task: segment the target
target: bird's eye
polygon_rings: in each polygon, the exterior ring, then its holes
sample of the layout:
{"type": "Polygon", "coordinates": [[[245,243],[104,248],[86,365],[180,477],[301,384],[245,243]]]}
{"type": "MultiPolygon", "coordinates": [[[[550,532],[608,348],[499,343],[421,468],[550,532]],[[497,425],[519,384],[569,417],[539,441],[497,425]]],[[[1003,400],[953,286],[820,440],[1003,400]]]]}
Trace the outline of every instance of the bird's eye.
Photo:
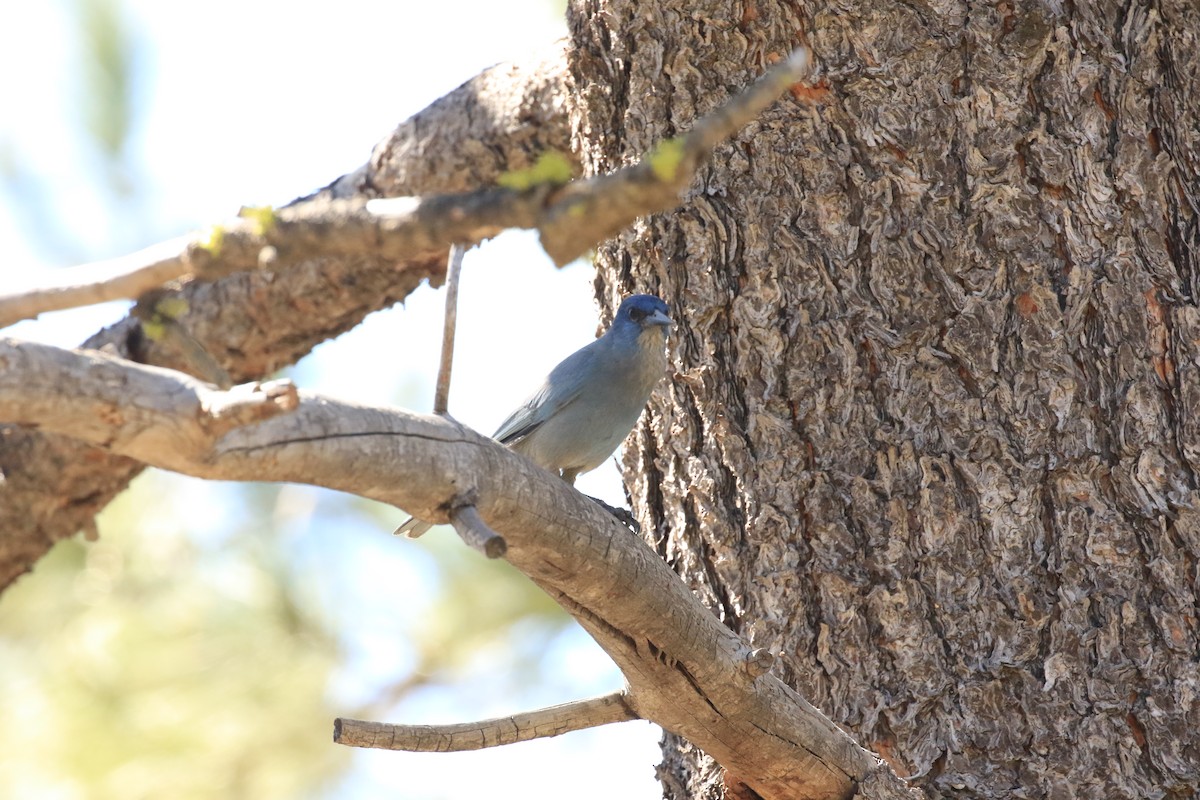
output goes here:
{"type": "Polygon", "coordinates": [[[631,320],[635,322],[639,322],[646,316],[646,312],[640,309],[634,308],[629,311],[631,320]]]}

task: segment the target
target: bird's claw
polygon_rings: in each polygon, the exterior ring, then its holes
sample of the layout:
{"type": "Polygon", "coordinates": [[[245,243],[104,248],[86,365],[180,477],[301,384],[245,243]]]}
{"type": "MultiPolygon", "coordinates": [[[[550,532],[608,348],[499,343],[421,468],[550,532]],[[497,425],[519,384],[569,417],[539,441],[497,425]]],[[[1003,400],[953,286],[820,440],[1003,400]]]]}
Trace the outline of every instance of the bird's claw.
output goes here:
{"type": "Polygon", "coordinates": [[[630,510],[623,508],[613,506],[598,498],[590,496],[587,496],[614,517],[615,519],[634,533],[640,535],[640,526],[630,510]]]}

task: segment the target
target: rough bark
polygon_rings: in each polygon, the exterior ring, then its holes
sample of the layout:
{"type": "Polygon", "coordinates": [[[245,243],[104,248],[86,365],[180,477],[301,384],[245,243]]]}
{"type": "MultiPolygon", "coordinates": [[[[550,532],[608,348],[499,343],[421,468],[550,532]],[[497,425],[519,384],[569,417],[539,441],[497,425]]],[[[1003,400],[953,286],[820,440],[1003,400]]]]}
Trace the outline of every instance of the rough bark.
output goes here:
{"type": "Polygon", "coordinates": [[[337,198],[412,195],[465,192],[492,185],[501,173],[532,167],[540,155],[554,150],[573,161],[567,112],[565,40],[527,61],[498,65],[480,74],[404,122],[376,147],[368,163],[358,170],[340,178],[321,191],[337,198]]]}
{"type": "MultiPolygon", "coordinates": [[[[406,122],[377,147],[368,164],[321,191],[322,197],[417,195],[460,191],[490,185],[503,171],[528,167],[542,151],[570,149],[562,89],[566,68],[561,46],[524,65],[500,65],[481,74],[406,122]]],[[[398,270],[395,263],[361,258],[320,258],[278,275],[265,271],[238,274],[215,282],[192,281],[166,294],[186,301],[188,314],[178,322],[236,382],[263,377],[307,354],[312,347],[357,325],[367,314],[403,299],[426,278],[438,282],[445,271],[445,254],[424,255],[398,270]]],[[[55,542],[91,525],[93,517],[141,470],[141,465],[71,440],[0,424],[0,589],[28,570],[55,542]]],[[[179,349],[144,337],[138,319],[132,316],[90,338],[84,345],[147,364],[190,370],[179,349]]]]}
{"type": "Polygon", "coordinates": [[[513,718],[504,726],[493,721],[429,728],[346,721],[335,724],[335,740],[354,745],[421,750],[453,745],[484,746],[636,717],[654,721],[696,743],[765,800],[844,800],[859,787],[870,800],[911,800],[909,790],[893,771],[767,670],[773,659],[751,648],[710,613],[648,545],[632,536],[611,514],[529,460],[448,418],[360,406],[298,392],[290,382],[252,383],[222,391],[176,371],[137,365],[101,354],[0,339],[0,414],[13,421],[81,439],[148,464],[208,479],[296,482],[328,487],[413,509],[425,520],[453,519],[464,510],[512,543],[505,557],[570,612],[614,660],[628,681],[616,704],[584,702],[513,718]]]}
{"type": "MultiPolygon", "coordinates": [[[[579,0],[571,10],[572,138],[587,170],[595,174],[629,162],[713,108],[805,38],[825,65],[825,85],[777,106],[718,153],[680,212],[655,216],[600,251],[604,297],[636,288],[658,289],[681,317],[673,381],[656,398],[627,456],[627,472],[650,541],[730,628],[785,655],[781,676],[931,794],[973,797],[1191,797],[1200,781],[1196,589],[1200,548],[1197,473],[1200,337],[1197,202],[1200,18],[1188,2],[1003,3],[726,3],[671,0],[579,0]]],[[[263,273],[179,288],[189,303],[188,329],[235,378],[258,377],[411,290],[381,264],[316,262],[279,282],[263,273]]],[[[53,542],[85,524],[139,467],[65,440],[3,427],[0,445],[0,586],[12,580],[53,542]]],[[[485,130],[503,131],[526,110],[549,109],[546,139],[517,136],[519,153],[564,148],[559,78],[531,79],[485,130]]],[[[367,166],[324,190],[335,195],[470,187],[409,185],[439,173],[399,168],[405,145],[387,142],[367,166]]],[[[697,750],[669,735],[663,783],[673,798],[741,792],[697,750]]],[[[90,343],[158,365],[179,363],[128,320],[90,343]]],[[[417,123],[408,136],[421,160],[436,157],[439,140],[417,123]]],[[[445,149],[468,164],[484,158],[469,136],[445,149]]]]}
{"type": "MultiPolygon", "coordinates": [[[[1200,17],[1191,3],[829,3],[578,0],[570,9],[575,138],[587,171],[608,171],[691,122],[806,37],[825,66],[825,86],[778,105],[719,152],[681,210],[651,218],[600,250],[603,296],[650,288],[668,299],[680,319],[673,381],[657,395],[626,456],[626,476],[651,542],[728,626],[785,655],[784,678],[931,794],[967,797],[1184,797],[1200,784],[1200,669],[1198,641],[1200,331],[1197,208],[1200,17]]],[[[668,735],[662,776],[670,797],[720,797],[721,775],[701,752],[668,735]]]]}

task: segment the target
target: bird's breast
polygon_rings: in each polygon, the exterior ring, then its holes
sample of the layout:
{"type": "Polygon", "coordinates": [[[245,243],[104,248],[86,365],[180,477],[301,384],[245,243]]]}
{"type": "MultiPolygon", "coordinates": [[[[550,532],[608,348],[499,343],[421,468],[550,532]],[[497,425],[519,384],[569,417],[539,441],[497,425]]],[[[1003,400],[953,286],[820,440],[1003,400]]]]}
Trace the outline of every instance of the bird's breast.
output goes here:
{"type": "Polygon", "coordinates": [[[632,429],[655,386],[666,372],[665,331],[655,328],[641,333],[636,340],[613,345],[600,352],[577,398],[548,420],[523,442],[518,449],[544,467],[551,469],[566,469],[585,472],[595,468],[611,455],[632,429]]]}
{"type": "Polygon", "coordinates": [[[667,366],[667,356],[666,352],[667,332],[665,327],[658,326],[642,331],[638,338],[637,346],[638,352],[638,363],[635,368],[639,375],[639,383],[644,387],[646,398],[641,402],[644,404],[653,388],[666,372],[667,366]]]}

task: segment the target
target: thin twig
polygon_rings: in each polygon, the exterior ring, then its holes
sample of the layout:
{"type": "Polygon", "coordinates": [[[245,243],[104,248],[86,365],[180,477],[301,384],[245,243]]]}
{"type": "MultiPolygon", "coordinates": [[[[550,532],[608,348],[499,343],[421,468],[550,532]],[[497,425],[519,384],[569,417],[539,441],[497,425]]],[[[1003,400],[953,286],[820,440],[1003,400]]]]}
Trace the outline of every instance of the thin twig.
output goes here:
{"type": "Polygon", "coordinates": [[[890,781],[888,797],[902,797],[906,787],[882,760],[864,750],[795,691],[769,672],[756,677],[746,663],[751,647],[715,617],[655,552],[636,536],[621,535],[614,520],[566,484],[507,448],[441,416],[409,414],[393,408],[368,408],[270,385],[258,387],[264,397],[245,399],[175,371],[139,365],[94,350],[74,351],[0,337],[0,420],[78,439],[151,465],[209,479],[309,483],[412,509],[420,515],[434,516],[462,485],[478,487],[478,509],[514,543],[505,558],[567,609],[614,660],[629,682],[629,707],[704,750],[763,797],[849,797],[863,782],[890,781]]]}
{"type": "Polygon", "coordinates": [[[0,327],[47,312],[136,297],[147,291],[188,274],[191,267],[179,257],[193,237],[180,237],[156,244],[131,254],[53,272],[44,283],[36,287],[12,288],[0,295],[0,327]]]}
{"type": "Polygon", "coordinates": [[[439,725],[398,725],[341,718],[334,720],[334,742],[348,746],[419,752],[447,752],[475,750],[547,737],[607,724],[632,720],[640,718],[627,706],[624,690],[599,697],[567,703],[511,716],[466,723],[439,725]]]}
{"type": "Polygon", "coordinates": [[[466,544],[491,559],[502,557],[507,551],[507,543],[505,539],[489,527],[479,515],[474,505],[461,505],[450,512],[450,520],[455,530],[466,544]]]}
{"type": "Polygon", "coordinates": [[[447,273],[443,339],[441,357],[433,407],[433,413],[440,415],[447,415],[449,394],[453,361],[457,311],[458,287],[465,247],[456,243],[451,247],[448,260],[447,273]]]}
{"type": "Polygon", "coordinates": [[[381,198],[369,201],[317,198],[281,209],[246,209],[240,218],[202,235],[175,240],[124,258],[62,271],[54,288],[43,287],[0,296],[0,328],[47,311],[142,294],[158,282],[187,276],[208,280],[255,269],[283,270],[320,257],[362,257],[402,263],[433,254],[456,243],[475,244],[508,228],[537,228],[546,251],[558,265],[566,264],[630,224],[634,219],[674,207],[711,149],[757,116],[789,86],[808,74],[812,65],[807,48],[800,48],[725,105],[698,121],[687,135],[657,144],[637,163],[610,174],[560,185],[545,183],[526,189],[491,188],[465,194],[415,198],[381,198]]]}

